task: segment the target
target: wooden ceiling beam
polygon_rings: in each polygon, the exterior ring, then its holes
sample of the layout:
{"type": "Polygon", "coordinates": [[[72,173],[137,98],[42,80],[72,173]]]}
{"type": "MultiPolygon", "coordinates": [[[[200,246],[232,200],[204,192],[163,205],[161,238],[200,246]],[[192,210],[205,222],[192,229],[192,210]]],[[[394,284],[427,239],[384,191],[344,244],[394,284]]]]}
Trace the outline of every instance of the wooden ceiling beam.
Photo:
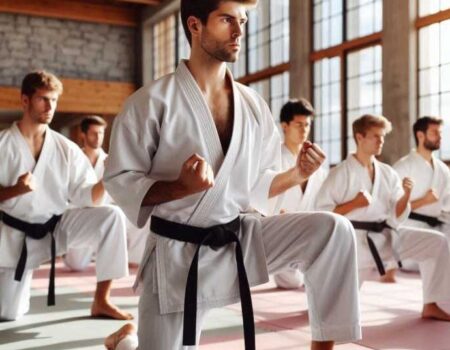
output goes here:
{"type": "Polygon", "coordinates": [[[116,0],[116,2],[127,3],[132,3],[145,5],[154,6],[159,5],[163,2],[160,0],[116,0]]]}
{"type": "Polygon", "coordinates": [[[117,25],[135,27],[139,25],[139,14],[136,8],[114,5],[115,4],[89,3],[88,1],[72,0],[38,0],[0,0],[0,12],[55,18],[117,25]]]}

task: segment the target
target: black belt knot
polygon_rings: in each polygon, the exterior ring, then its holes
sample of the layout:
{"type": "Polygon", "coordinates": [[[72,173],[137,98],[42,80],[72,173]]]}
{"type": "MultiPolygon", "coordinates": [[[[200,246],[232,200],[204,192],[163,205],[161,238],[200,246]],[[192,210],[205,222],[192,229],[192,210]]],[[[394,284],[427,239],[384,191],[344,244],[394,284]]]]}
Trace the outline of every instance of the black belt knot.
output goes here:
{"type": "MultiPolygon", "coordinates": [[[[53,233],[62,216],[63,215],[54,215],[46,223],[29,223],[11,216],[4,212],[0,212],[0,220],[2,220],[4,224],[22,232],[28,237],[37,240],[43,239],[47,234],[51,234],[51,267],[49,277],[49,282],[47,304],[48,306],[55,305],[55,272],[56,250],[56,242],[53,233]]],[[[27,251],[26,239],[25,237],[18,263],[16,267],[14,280],[21,281],[25,270],[28,252],[27,251]]]]}
{"type": "MultiPolygon", "coordinates": [[[[369,232],[378,233],[382,233],[385,229],[389,229],[393,230],[393,228],[388,225],[386,221],[379,222],[355,221],[351,220],[352,225],[356,229],[363,230],[367,231],[367,240],[369,248],[373,257],[378,270],[381,276],[385,275],[385,270],[384,265],[377,248],[374,241],[370,236],[369,232]]],[[[402,267],[401,261],[397,261],[399,267],[402,267]]]]}
{"type": "Polygon", "coordinates": [[[443,224],[443,222],[436,217],[426,215],[413,212],[411,212],[409,216],[409,220],[410,219],[426,223],[433,228],[443,224]]]}
{"type": "Polygon", "coordinates": [[[151,230],[156,234],[164,237],[198,245],[197,249],[189,269],[185,292],[183,331],[183,345],[196,345],[197,292],[198,276],[198,264],[199,254],[201,246],[208,246],[215,250],[231,243],[235,243],[236,257],[240,295],[243,318],[245,350],[255,350],[255,336],[253,310],[249,283],[247,277],[241,245],[237,234],[240,229],[240,221],[239,217],[228,223],[214,226],[207,228],[202,228],[173,222],[154,216],[151,217],[151,230]]]}

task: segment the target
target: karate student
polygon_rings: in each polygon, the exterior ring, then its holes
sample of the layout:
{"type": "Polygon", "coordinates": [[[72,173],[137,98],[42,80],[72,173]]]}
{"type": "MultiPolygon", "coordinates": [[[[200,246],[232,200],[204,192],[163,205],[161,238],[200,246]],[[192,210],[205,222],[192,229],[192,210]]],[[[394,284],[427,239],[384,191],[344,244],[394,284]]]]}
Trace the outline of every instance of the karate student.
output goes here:
{"type": "Polygon", "coordinates": [[[415,227],[430,228],[441,231],[450,239],[450,172],[446,164],[433,155],[433,152],[440,149],[442,126],[442,119],[434,117],[421,117],[413,124],[413,130],[417,149],[414,149],[407,155],[394,164],[394,168],[400,176],[407,176],[413,179],[415,185],[411,194],[411,211],[407,224],[415,227]]]}
{"type": "Polygon", "coordinates": [[[96,248],[97,287],[91,310],[92,316],[106,316],[118,319],[132,319],[131,315],[119,309],[109,301],[111,280],[128,275],[124,216],[116,209],[108,207],[84,208],[97,203],[104,193],[103,185],[96,182],[95,175],[87,159],[77,145],[50,129],[48,125],[53,119],[58,99],[62,92],[62,84],[55,76],[44,71],[37,71],[27,75],[22,82],[21,97],[23,117],[9,128],[0,132],[0,234],[0,318],[6,320],[17,319],[29,310],[30,288],[32,273],[43,262],[52,260],[49,288],[48,305],[54,304],[54,258],[70,247],[76,247],[87,242],[96,248]],[[69,203],[81,208],[67,210],[69,203]]]}
{"type": "MultiPolygon", "coordinates": [[[[104,172],[104,164],[108,154],[102,149],[105,131],[107,124],[105,120],[98,116],[88,116],[83,119],[80,125],[83,137],[84,143],[83,151],[88,158],[95,172],[98,181],[102,181],[104,172]]],[[[148,232],[147,228],[138,229],[127,220],[126,224],[127,230],[127,244],[128,260],[131,265],[137,266],[143,255],[148,232]]],[[[85,245],[77,248],[70,248],[64,256],[64,261],[67,267],[75,271],[83,271],[89,264],[94,254],[93,246],[85,245]]],[[[105,190],[101,203],[104,205],[113,204],[112,200],[105,190]]]]}
{"type": "MultiPolygon", "coordinates": [[[[288,101],[282,108],[280,112],[280,121],[284,136],[284,140],[281,151],[282,169],[286,170],[295,166],[298,155],[309,136],[311,124],[311,120],[314,114],[314,110],[310,102],[303,98],[288,101]]],[[[294,186],[278,196],[272,199],[275,209],[281,213],[289,213],[303,211],[314,211],[315,207],[315,200],[321,186],[327,175],[327,169],[322,165],[317,171],[310,176],[308,180],[297,186],[294,186]]],[[[291,289],[299,288],[303,283],[303,277],[298,267],[292,266],[288,270],[275,274],[274,280],[278,288],[291,289]]]]}
{"type": "Polygon", "coordinates": [[[364,115],[353,122],[353,134],[357,147],[356,153],[348,155],[347,159],[331,170],[320,191],[317,201],[317,209],[333,211],[349,218],[355,226],[358,245],[358,260],[360,283],[369,277],[377,266],[382,274],[383,262],[395,259],[413,259],[419,263],[423,286],[423,296],[424,302],[422,317],[450,321],[450,316],[436,304],[450,300],[450,253],[444,236],[436,231],[404,226],[400,226],[410,212],[409,201],[413,185],[412,179],[405,177],[402,181],[391,167],[378,161],[375,157],[381,154],[385,136],[391,129],[391,123],[383,116],[364,115]],[[372,242],[376,248],[371,250],[372,242]]]}
{"type": "Polygon", "coordinates": [[[151,215],[151,240],[147,247],[138,275],[138,282],[143,288],[139,303],[139,349],[166,350],[193,348],[198,341],[203,319],[209,309],[242,301],[246,350],[254,349],[254,325],[248,284],[254,286],[268,281],[268,276],[296,263],[305,275],[312,335],[312,349],[331,349],[335,341],[352,341],[361,337],[354,233],[350,223],[343,217],[328,213],[288,214],[265,217],[247,212],[253,207],[268,215],[269,198],[305,181],[323,164],[324,156],[318,146],[306,142],[294,167],[280,173],[280,139],[270,111],[262,98],[253,90],[234,81],[225,63],[236,61],[240,50],[240,42],[247,18],[246,11],[257,1],[181,0],[181,18],[192,49],[189,60],[181,62],[175,72],[145,86],[131,96],[114,122],[110,151],[105,174],[106,189],[134,224],[142,226],[151,215]]]}

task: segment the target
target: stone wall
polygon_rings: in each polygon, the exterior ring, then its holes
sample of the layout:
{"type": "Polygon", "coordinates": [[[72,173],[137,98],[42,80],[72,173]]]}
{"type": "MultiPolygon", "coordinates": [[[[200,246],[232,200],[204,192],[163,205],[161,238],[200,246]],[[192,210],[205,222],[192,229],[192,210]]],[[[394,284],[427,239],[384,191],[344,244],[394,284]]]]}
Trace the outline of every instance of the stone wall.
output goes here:
{"type": "Polygon", "coordinates": [[[128,27],[66,20],[0,13],[0,86],[20,86],[23,76],[32,69],[47,69],[60,77],[69,78],[130,82],[136,82],[137,56],[137,29],[128,27]]]}

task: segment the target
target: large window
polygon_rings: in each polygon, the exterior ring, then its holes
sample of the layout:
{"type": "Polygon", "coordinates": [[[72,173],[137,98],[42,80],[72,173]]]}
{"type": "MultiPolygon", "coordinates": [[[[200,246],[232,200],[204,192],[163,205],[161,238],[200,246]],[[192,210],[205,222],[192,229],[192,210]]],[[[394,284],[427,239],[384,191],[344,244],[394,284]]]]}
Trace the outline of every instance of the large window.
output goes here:
{"type": "Polygon", "coordinates": [[[341,84],[340,59],[336,57],[329,59],[323,59],[315,62],[314,67],[314,97],[316,114],[314,120],[314,140],[320,144],[328,156],[328,163],[335,164],[341,161],[342,157],[341,146],[341,84]]]}
{"type": "Polygon", "coordinates": [[[175,47],[176,27],[176,18],[174,14],[153,25],[153,79],[157,79],[160,77],[173,71],[175,66],[175,55],[176,51],[175,47]]]}
{"type": "MultiPolygon", "coordinates": [[[[418,94],[419,98],[418,105],[418,112],[419,116],[429,115],[434,116],[441,116],[444,120],[444,135],[450,135],[450,46],[448,43],[448,38],[450,31],[450,11],[440,11],[450,8],[450,1],[426,0],[419,3],[419,13],[428,16],[419,18],[419,37],[418,77],[419,83],[418,94]],[[425,26],[420,24],[425,22],[425,26]]],[[[441,147],[440,156],[446,160],[450,160],[450,140],[443,136],[441,147]]]]}
{"type": "Polygon", "coordinates": [[[313,128],[314,141],[320,144],[326,153],[331,164],[335,164],[341,161],[350,152],[354,151],[354,146],[351,126],[353,121],[364,113],[380,114],[382,89],[381,58],[382,0],[313,0],[313,31],[314,35],[313,44],[314,51],[311,56],[314,65],[313,74],[313,101],[316,111],[313,128]]]}

